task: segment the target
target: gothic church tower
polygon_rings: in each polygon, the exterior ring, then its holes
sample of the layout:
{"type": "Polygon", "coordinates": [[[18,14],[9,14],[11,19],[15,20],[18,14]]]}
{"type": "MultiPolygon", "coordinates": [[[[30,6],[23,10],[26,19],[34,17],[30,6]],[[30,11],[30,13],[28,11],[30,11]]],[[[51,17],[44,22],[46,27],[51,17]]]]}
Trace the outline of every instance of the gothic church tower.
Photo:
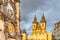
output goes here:
{"type": "Polygon", "coordinates": [[[32,34],[33,36],[33,34],[36,35],[36,31],[38,24],[36,17],[36,15],[35,15],[33,23],[33,27],[32,34]]]}
{"type": "Polygon", "coordinates": [[[38,35],[42,33],[44,33],[42,34],[46,33],[46,22],[44,14],[43,14],[42,18],[39,24],[37,21],[36,15],[35,15],[33,23],[33,27],[32,34],[38,35]]]}
{"type": "Polygon", "coordinates": [[[46,22],[44,14],[43,13],[42,20],[40,22],[41,30],[42,28],[42,33],[46,33],[46,22]]]}
{"type": "Polygon", "coordinates": [[[32,34],[35,35],[39,35],[41,33],[41,29],[39,23],[37,21],[36,15],[35,15],[33,23],[33,27],[32,34]]]}

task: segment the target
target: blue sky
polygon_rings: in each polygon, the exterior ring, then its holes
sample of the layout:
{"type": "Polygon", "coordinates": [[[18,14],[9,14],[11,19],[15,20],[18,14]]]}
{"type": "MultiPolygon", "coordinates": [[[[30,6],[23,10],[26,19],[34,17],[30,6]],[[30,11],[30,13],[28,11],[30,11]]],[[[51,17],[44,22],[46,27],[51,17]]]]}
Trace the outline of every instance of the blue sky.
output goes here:
{"type": "Polygon", "coordinates": [[[60,0],[20,0],[21,2],[21,27],[22,31],[24,29],[26,29],[26,32],[29,34],[33,33],[32,32],[32,26],[33,28],[32,24],[35,14],[36,14],[38,22],[40,22],[41,18],[41,17],[43,13],[44,12],[46,19],[47,23],[46,26],[47,32],[52,32],[53,34],[54,30],[53,31],[54,27],[54,23],[60,20],[60,0]]]}

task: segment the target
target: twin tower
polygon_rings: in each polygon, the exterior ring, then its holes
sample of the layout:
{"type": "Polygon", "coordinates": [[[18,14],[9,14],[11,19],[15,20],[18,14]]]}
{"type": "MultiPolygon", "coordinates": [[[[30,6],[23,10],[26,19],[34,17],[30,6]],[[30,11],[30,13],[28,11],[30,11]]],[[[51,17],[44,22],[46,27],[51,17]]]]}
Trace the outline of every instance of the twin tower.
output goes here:
{"type": "Polygon", "coordinates": [[[37,21],[36,15],[34,18],[32,30],[32,35],[26,35],[26,34],[25,30],[24,33],[22,35],[22,40],[27,40],[25,39],[30,40],[53,40],[52,37],[52,33],[49,32],[48,34],[46,31],[46,22],[44,14],[43,14],[42,18],[39,24],[37,21]]]}
{"type": "Polygon", "coordinates": [[[34,18],[33,25],[32,35],[35,34],[33,35],[38,35],[42,33],[42,34],[46,33],[46,22],[44,14],[43,14],[42,18],[39,24],[37,21],[36,15],[34,18]]]}

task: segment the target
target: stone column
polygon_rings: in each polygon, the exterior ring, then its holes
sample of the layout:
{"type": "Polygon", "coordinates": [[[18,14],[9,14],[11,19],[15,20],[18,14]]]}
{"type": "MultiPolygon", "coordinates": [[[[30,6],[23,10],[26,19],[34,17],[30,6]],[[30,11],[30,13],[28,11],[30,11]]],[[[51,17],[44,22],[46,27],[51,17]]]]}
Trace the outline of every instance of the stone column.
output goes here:
{"type": "Polygon", "coordinates": [[[0,12],[0,40],[5,40],[4,28],[4,19],[2,14],[0,12]]]}
{"type": "Polygon", "coordinates": [[[16,30],[17,36],[17,40],[20,40],[19,36],[20,38],[20,3],[17,1],[19,0],[17,0],[15,4],[16,8],[16,30]]]}

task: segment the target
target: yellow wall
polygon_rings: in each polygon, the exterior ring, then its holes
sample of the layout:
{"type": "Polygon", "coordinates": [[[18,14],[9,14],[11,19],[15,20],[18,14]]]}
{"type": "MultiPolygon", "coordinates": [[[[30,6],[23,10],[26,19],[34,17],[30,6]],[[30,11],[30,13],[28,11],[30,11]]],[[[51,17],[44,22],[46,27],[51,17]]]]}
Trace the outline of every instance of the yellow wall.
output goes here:
{"type": "Polygon", "coordinates": [[[45,34],[42,33],[38,35],[31,35],[27,36],[28,38],[26,39],[31,40],[33,39],[34,40],[52,40],[52,33],[43,33],[45,34]]]}
{"type": "Polygon", "coordinates": [[[52,40],[52,33],[48,33],[48,40],[52,40]]]}
{"type": "Polygon", "coordinates": [[[22,33],[22,40],[26,40],[26,34],[24,33],[22,33]]]}

